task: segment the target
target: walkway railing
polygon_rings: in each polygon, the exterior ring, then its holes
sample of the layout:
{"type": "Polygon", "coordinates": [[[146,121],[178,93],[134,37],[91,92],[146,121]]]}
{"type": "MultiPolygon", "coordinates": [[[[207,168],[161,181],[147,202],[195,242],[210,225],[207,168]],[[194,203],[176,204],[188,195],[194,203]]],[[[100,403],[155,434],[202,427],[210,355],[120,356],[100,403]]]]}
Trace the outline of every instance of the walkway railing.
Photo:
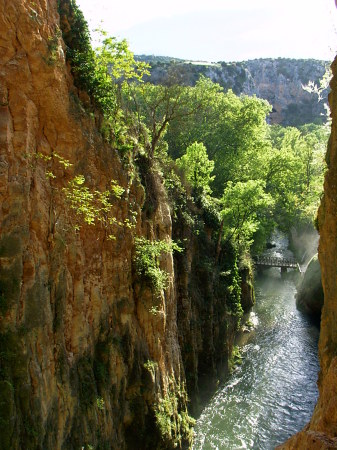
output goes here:
{"type": "Polygon", "coordinates": [[[261,257],[256,257],[255,262],[255,266],[266,267],[264,268],[271,267],[278,267],[286,269],[287,268],[297,269],[300,270],[300,267],[297,261],[293,258],[287,258],[268,256],[259,256],[261,257]]]}

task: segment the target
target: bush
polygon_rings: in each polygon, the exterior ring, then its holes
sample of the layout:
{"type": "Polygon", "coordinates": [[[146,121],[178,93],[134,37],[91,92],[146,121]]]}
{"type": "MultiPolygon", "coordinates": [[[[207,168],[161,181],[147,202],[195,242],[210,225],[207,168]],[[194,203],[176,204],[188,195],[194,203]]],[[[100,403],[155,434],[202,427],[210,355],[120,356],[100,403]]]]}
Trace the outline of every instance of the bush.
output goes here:
{"type": "Polygon", "coordinates": [[[128,142],[128,135],[127,122],[121,106],[121,92],[127,89],[128,82],[133,81],[141,82],[143,75],[147,74],[148,64],[141,62],[137,62],[129,48],[126,40],[118,41],[113,37],[107,37],[105,32],[101,31],[100,40],[101,46],[93,50],[88,25],[82,13],[74,0],[65,1],[61,0],[59,4],[59,13],[63,39],[66,45],[66,57],[70,64],[75,86],[89,95],[90,101],[86,108],[92,111],[99,110],[103,116],[101,123],[101,132],[105,139],[123,149],[132,147],[132,142],[128,142]]]}
{"type": "Polygon", "coordinates": [[[182,248],[172,241],[168,242],[161,240],[157,240],[151,241],[143,237],[136,237],[135,242],[136,246],[134,260],[137,274],[149,282],[155,293],[159,293],[167,287],[168,279],[168,273],[160,268],[160,258],[163,253],[171,253],[173,250],[181,252],[182,248]]]}

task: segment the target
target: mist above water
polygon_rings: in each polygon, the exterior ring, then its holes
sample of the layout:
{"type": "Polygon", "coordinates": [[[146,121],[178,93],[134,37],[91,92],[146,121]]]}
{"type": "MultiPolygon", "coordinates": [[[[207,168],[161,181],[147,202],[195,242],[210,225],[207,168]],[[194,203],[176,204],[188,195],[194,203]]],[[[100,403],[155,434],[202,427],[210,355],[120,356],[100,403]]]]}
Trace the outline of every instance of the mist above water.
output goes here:
{"type": "Polygon", "coordinates": [[[311,259],[317,252],[319,240],[319,234],[313,227],[306,230],[297,231],[294,227],[291,231],[292,238],[292,242],[294,249],[298,256],[300,265],[305,269],[311,259]]]}

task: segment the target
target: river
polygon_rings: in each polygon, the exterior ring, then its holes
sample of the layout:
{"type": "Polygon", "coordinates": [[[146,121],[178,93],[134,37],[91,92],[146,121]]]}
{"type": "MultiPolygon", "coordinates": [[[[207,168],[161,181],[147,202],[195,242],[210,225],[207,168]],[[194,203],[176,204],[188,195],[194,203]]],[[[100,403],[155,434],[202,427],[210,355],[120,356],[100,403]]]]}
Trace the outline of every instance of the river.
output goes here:
{"type": "MultiPolygon", "coordinates": [[[[319,330],[311,321],[296,309],[294,296],[296,292],[294,282],[289,277],[281,278],[280,269],[273,268],[265,271],[263,275],[257,277],[255,282],[256,304],[252,310],[250,319],[255,325],[254,330],[243,336],[240,341],[243,359],[241,365],[237,367],[224,385],[220,387],[199,417],[195,429],[194,450],[236,450],[243,449],[270,450],[301,429],[310,419],[318,394],[316,382],[319,368],[317,349],[319,330]]],[[[284,241],[269,253],[278,256],[282,253],[287,256],[284,241]]]]}

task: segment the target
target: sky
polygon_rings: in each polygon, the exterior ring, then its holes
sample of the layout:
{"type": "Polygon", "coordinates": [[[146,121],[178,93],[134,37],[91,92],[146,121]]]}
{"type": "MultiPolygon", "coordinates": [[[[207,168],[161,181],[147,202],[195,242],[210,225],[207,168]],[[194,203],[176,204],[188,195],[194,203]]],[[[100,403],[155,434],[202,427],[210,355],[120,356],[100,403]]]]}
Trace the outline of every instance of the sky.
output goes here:
{"type": "Polygon", "coordinates": [[[130,49],[136,54],[160,55],[192,60],[213,62],[222,61],[241,61],[250,59],[286,57],[291,58],[310,58],[332,60],[337,52],[337,11],[334,0],[167,0],[163,3],[156,0],[77,0],[91,29],[100,27],[107,31],[109,35],[128,40],[130,49]]]}

